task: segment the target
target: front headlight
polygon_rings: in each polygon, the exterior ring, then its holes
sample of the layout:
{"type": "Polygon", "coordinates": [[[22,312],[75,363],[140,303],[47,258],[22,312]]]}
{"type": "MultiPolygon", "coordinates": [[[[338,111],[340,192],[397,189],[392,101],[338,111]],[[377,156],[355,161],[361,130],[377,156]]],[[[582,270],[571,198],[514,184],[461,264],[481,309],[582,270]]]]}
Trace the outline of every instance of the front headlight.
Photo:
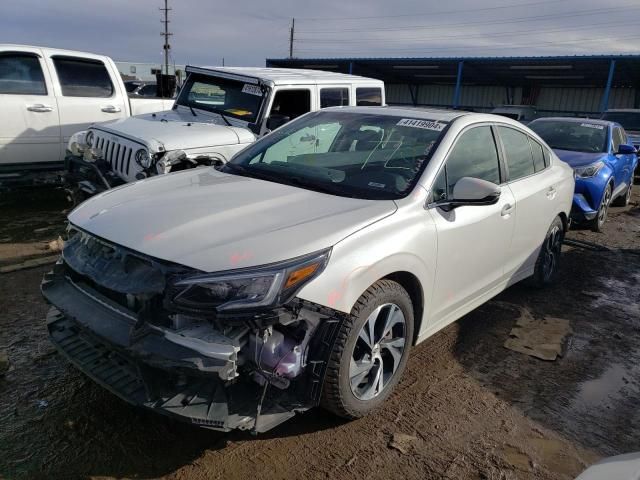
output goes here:
{"type": "Polygon", "coordinates": [[[170,287],[171,295],[170,301],[178,308],[193,311],[216,311],[220,312],[232,310],[271,308],[287,303],[305,285],[322,272],[329,258],[330,248],[323,251],[288,261],[262,267],[201,275],[179,279],[170,287]]]}
{"type": "Polygon", "coordinates": [[[149,154],[146,149],[139,149],[135,154],[135,159],[138,164],[142,167],[146,169],[150,167],[151,165],[151,158],[149,154]]]}
{"type": "Polygon", "coordinates": [[[582,167],[578,167],[574,169],[575,176],[578,178],[588,178],[593,177],[598,174],[600,170],[605,166],[604,162],[599,161],[592,164],[582,167]]]}

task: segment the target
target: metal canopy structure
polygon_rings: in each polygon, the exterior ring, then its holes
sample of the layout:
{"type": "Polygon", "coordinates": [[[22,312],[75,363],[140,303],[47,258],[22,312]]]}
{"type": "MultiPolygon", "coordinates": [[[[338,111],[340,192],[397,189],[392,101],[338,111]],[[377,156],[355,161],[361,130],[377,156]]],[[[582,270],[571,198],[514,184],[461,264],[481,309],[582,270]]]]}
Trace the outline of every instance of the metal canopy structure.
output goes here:
{"type": "Polygon", "coordinates": [[[410,88],[421,85],[455,85],[451,104],[454,108],[459,105],[461,89],[468,85],[537,88],[547,87],[566,88],[602,88],[601,110],[607,107],[611,88],[640,88],[640,55],[598,55],[592,56],[517,57],[475,57],[375,58],[360,58],[266,59],[266,66],[296,68],[308,68],[350,73],[378,78],[389,84],[406,84],[410,88]]]}

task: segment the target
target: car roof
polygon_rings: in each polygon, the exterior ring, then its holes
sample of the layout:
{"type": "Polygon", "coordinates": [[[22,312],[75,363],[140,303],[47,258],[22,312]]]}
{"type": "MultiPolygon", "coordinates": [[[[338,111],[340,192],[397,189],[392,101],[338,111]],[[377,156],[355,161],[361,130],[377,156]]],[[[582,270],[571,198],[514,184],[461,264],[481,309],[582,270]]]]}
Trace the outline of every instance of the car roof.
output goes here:
{"type": "Polygon", "coordinates": [[[624,109],[626,108],[622,108],[620,109],[608,109],[603,113],[640,113],[640,109],[630,109],[632,108],[624,109]]]}
{"type": "Polygon", "coordinates": [[[349,113],[376,114],[388,116],[407,117],[429,120],[439,120],[449,122],[454,120],[463,116],[480,115],[484,117],[490,115],[482,114],[475,114],[470,112],[455,110],[450,110],[433,108],[413,107],[377,106],[343,106],[341,107],[331,107],[322,109],[321,111],[341,111],[349,113]]]}
{"type": "Polygon", "coordinates": [[[16,51],[18,52],[24,50],[39,50],[43,53],[49,55],[59,55],[78,56],[90,58],[109,58],[103,55],[90,52],[71,50],[55,48],[56,47],[45,47],[32,45],[12,44],[0,44],[0,50],[16,51]]]}
{"type": "Polygon", "coordinates": [[[575,123],[588,123],[597,125],[612,126],[620,126],[617,122],[606,120],[590,118],[576,117],[545,117],[539,118],[530,123],[540,123],[546,121],[561,121],[575,123]]]}
{"type": "Polygon", "coordinates": [[[189,70],[193,69],[209,71],[213,74],[218,73],[229,73],[244,76],[259,78],[263,80],[272,82],[276,85],[286,84],[289,85],[294,84],[337,83],[355,83],[362,82],[383,84],[382,80],[347,74],[317,70],[303,69],[274,68],[262,67],[228,67],[206,66],[197,67],[193,66],[186,66],[189,70]]]}

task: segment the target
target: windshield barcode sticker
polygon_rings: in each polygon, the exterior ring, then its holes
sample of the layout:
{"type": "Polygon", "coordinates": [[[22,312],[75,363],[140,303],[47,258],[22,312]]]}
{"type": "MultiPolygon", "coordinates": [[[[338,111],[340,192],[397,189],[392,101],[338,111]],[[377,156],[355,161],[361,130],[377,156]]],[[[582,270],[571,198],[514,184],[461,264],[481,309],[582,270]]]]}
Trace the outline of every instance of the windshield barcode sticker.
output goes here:
{"type": "Polygon", "coordinates": [[[441,131],[445,128],[446,124],[435,121],[428,120],[412,119],[405,118],[400,120],[397,124],[399,126],[403,126],[410,127],[419,128],[436,131],[441,131]]]}
{"type": "Polygon", "coordinates": [[[590,128],[602,130],[604,129],[604,125],[593,124],[589,123],[581,123],[580,126],[590,128]]]}
{"type": "Polygon", "coordinates": [[[248,84],[244,84],[242,89],[242,93],[245,93],[258,96],[262,96],[262,92],[259,86],[257,85],[248,84]]]}

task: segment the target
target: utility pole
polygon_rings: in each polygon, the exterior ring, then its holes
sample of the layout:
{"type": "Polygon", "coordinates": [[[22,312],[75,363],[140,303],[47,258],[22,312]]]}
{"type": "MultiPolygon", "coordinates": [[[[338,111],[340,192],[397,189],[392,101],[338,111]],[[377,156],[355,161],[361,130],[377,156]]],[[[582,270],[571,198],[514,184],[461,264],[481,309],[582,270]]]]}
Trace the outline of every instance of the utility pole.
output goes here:
{"type": "Polygon", "coordinates": [[[159,9],[164,12],[164,19],[160,21],[164,24],[164,32],[161,32],[161,34],[164,38],[164,59],[165,75],[169,75],[169,49],[170,51],[169,37],[173,34],[168,31],[169,18],[169,11],[173,9],[168,7],[168,0],[164,0],[164,8],[159,9]]]}
{"type": "Polygon", "coordinates": [[[293,47],[294,43],[295,25],[295,18],[292,18],[291,28],[290,29],[289,50],[289,59],[293,58],[293,47]]]}

